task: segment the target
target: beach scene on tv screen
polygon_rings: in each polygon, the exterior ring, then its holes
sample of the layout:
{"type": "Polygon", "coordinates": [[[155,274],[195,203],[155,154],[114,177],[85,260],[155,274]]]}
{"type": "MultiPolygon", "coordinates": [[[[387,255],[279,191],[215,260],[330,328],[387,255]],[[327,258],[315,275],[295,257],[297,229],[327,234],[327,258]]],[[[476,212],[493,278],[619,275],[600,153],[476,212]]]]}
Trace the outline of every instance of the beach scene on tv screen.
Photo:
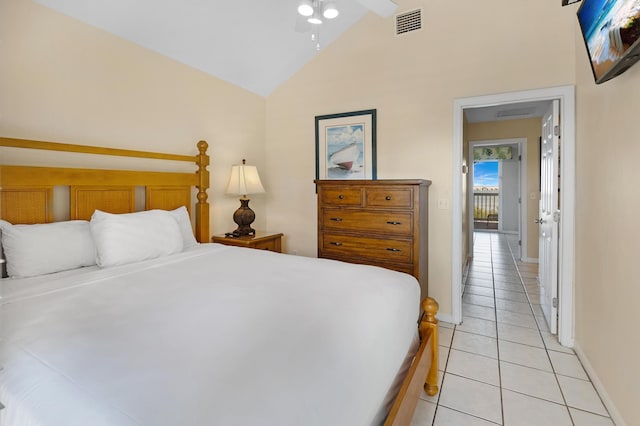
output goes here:
{"type": "Polygon", "coordinates": [[[602,78],[611,68],[640,37],[640,0],[586,0],[579,11],[578,15],[583,31],[596,79],[602,78]]]}

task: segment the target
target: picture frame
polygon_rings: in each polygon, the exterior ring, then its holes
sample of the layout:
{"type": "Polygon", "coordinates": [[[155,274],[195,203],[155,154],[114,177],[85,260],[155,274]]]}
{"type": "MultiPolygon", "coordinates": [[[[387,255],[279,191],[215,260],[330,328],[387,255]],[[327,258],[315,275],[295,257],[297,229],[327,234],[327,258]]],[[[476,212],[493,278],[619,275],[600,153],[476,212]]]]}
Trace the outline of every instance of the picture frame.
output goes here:
{"type": "Polygon", "coordinates": [[[341,179],[357,180],[355,179],[372,180],[377,179],[376,138],[376,109],[315,116],[316,179],[326,179],[330,180],[341,179]]]}

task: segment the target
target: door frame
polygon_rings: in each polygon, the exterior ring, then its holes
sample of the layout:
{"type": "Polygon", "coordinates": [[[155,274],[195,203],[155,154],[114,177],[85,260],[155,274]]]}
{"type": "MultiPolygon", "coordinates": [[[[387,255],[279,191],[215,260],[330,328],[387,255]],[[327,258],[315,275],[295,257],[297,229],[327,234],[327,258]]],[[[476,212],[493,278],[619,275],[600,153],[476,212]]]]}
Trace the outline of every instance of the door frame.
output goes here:
{"type": "MultiPolygon", "coordinates": [[[[470,164],[469,169],[470,171],[467,176],[467,188],[472,188],[468,193],[468,206],[474,206],[473,181],[474,176],[473,167],[473,148],[481,146],[485,146],[518,145],[519,154],[521,158],[519,162],[519,195],[521,200],[519,208],[519,237],[521,241],[520,254],[521,259],[528,259],[527,244],[528,239],[527,214],[528,199],[527,194],[527,138],[511,138],[507,139],[500,139],[469,141],[469,151],[468,156],[470,164]]],[[[470,208],[468,214],[468,222],[470,225],[474,223],[474,213],[473,208],[470,208]]],[[[468,232],[468,247],[473,247],[473,232],[468,232]]],[[[502,210],[502,190],[500,190],[499,209],[502,210]]],[[[502,232],[502,222],[499,220],[499,231],[502,232]]],[[[501,173],[502,163],[499,168],[499,176],[501,173]]]]}
{"type": "Polygon", "coordinates": [[[452,155],[453,163],[452,214],[452,252],[451,287],[452,319],[454,323],[461,323],[462,319],[462,205],[463,201],[462,188],[464,109],[534,101],[560,100],[560,134],[562,138],[560,152],[561,160],[560,175],[560,213],[558,294],[559,298],[558,337],[561,344],[573,348],[575,335],[574,312],[575,285],[574,281],[575,209],[575,87],[571,85],[454,99],[453,110],[453,150],[452,155]]]}

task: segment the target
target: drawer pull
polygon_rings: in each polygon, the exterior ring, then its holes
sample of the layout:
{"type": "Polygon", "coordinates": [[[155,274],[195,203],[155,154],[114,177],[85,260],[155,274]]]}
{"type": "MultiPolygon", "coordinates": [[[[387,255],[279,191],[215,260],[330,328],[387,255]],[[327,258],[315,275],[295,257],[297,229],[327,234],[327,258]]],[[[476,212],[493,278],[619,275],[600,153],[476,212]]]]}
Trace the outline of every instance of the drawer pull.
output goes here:
{"type": "Polygon", "coordinates": [[[394,225],[400,225],[401,223],[402,222],[394,221],[387,221],[387,224],[394,225]]]}
{"type": "Polygon", "coordinates": [[[342,218],[338,217],[333,217],[335,218],[330,218],[331,221],[342,222],[343,220],[342,218]]]}
{"type": "Polygon", "coordinates": [[[390,201],[391,199],[391,195],[390,197],[389,195],[385,197],[385,200],[390,201]]]}
{"type": "Polygon", "coordinates": [[[330,242],[331,245],[340,246],[342,246],[342,243],[340,242],[330,242]]]}
{"type": "Polygon", "coordinates": [[[337,197],[341,200],[344,199],[344,195],[341,194],[337,197]]]}
{"type": "Polygon", "coordinates": [[[395,248],[387,248],[386,250],[394,252],[399,252],[402,250],[395,248]]]}

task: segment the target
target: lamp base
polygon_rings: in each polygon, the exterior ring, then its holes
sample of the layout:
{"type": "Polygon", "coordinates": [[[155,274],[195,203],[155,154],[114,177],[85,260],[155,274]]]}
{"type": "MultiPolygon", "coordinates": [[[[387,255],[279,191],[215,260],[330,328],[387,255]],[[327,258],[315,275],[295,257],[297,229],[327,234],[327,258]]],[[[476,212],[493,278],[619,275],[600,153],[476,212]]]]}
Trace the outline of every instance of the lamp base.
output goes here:
{"type": "Polygon", "coordinates": [[[255,235],[255,231],[250,225],[254,222],[255,218],[255,214],[252,209],[248,205],[250,200],[241,198],[240,200],[241,206],[234,212],[233,217],[234,222],[238,225],[237,229],[233,231],[233,235],[241,236],[248,235],[255,235]]]}

